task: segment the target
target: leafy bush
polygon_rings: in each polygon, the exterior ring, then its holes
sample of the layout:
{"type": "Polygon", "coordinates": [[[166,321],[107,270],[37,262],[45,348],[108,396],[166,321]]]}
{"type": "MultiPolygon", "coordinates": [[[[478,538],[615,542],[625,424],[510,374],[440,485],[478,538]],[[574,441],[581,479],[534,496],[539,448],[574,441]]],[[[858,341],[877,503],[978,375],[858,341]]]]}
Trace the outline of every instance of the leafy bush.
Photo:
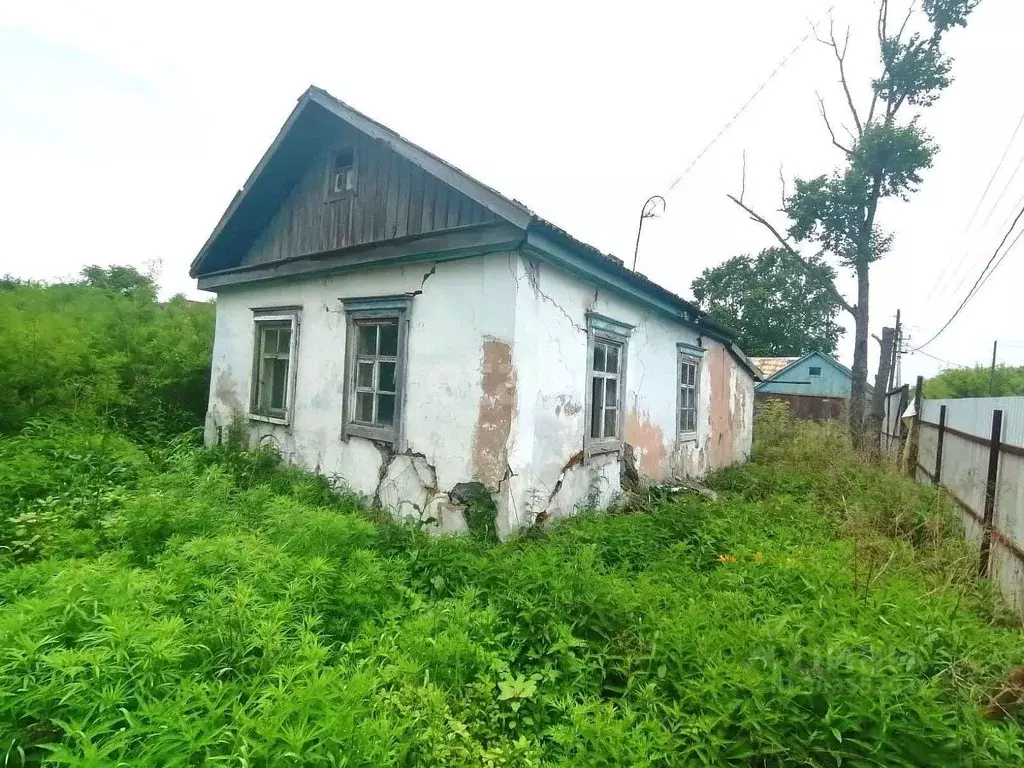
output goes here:
{"type": "Polygon", "coordinates": [[[106,420],[140,439],[159,440],[200,423],[207,406],[214,315],[212,303],[192,302],[179,295],[165,303],[156,302],[153,281],[128,267],[86,267],[82,282],[50,285],[6,279],[0,281],[0,401],[0,433],[14,433],[31,418],[59,416],[63,420],[106,420]]]}
{"type": "Polygon", "coordinates": [[[994,374],[988,366],[977,365],[973,367],[950,368],[927,380],[924,385],[924,394],[926,398],[937,399],[1000,396],[1024,396],[1024,366],[997,365],[994,374]]]}
{"type": "Polygon", "coordinates": [[[910,520],[942,518],[942,501],[903,479],[857,461],[838,434],[775,414],[765,423],[756,463],[713,478],[723,500],[660,498],[645,515],[583,515],[552,528],[547,536],[495,545],[479,537],[432,540],[420,531],[372,522],[353,499],[331,493],[325,482],[277,465],[274,456],[199,449],[186,439],[143,453],[115,435],[79,433],[39,424],[16,438],[0,438],[0,460],[17,470],[0,485],[0,506],[16,511],[50,498],[35,551],[0,561],[0,752],[7,765],[189,765],[210,762],[314,766],[913,765],[1004,766],[1024,764],[1021,724],[983,719],[984,691],[1024,657],[1022,632],[988,622],[983,591],[969,579],[952,579],[934,554],[954,545],[955,532],[940,526],[934,536],[920,536],[910,520]]]}

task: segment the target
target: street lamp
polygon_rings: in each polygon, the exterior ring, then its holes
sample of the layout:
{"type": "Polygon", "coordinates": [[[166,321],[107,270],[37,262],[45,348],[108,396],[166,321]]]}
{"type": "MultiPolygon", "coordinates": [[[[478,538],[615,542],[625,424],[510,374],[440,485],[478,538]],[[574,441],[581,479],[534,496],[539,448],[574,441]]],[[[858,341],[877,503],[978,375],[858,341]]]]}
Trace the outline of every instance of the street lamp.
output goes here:
{"type": "Polygon", "coordinates": [[[657,195],[653,195],[645,202],[643,206],[639,223],[633,263],[633,270],[635,273],[638,252],[644,219],[655,218],[659,216],[659,202],[660,204],[660,213],[664,213],[667,205],[664,197],[657,195]]]}

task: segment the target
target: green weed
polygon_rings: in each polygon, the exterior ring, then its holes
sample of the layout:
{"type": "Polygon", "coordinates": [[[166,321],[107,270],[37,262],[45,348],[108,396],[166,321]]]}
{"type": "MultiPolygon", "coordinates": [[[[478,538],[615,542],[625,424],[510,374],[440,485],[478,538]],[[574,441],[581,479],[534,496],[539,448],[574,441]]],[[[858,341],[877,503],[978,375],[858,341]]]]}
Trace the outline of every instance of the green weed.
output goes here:
{"type": "Polygon", "coordinates": [[[582,515],[552,528],[547,536],[496,544],[481,536],[435,540],[414,529],[373,522],[354,498],[336,494],[324,480],[279,466],[273,455],[196,447],[191,437],[143,451],[116,435],[78,432],[39,422],[21,436],[0,439],[0,499],[7,538],[0,573],[0,765],[21,765],[480,766],[936,766],[1024,765],[1021,723],[982,718],[986,690],[1024,658],[1022,631],[991,623],[991,596],[958,566],[961,541],[945,500],[853,455],[839,433],[771,413],[759,427],[757,462],[711,478],[722,499],[656,497],[641,515],[582,515]]]}

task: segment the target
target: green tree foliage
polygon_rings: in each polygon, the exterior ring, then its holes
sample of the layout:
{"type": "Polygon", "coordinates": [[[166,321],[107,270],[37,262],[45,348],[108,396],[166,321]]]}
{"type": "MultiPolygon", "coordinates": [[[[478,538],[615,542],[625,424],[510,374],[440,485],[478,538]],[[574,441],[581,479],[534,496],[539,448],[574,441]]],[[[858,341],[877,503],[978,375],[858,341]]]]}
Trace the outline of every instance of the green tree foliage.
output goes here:
{"type": "Polygon", "coordinates": [[[843,330],[835,321],[841,307],[835,298],[834,284],[835,272],[831,267],[818,261],[801,263],[783,248],[772,248],[762,251],[756,258],[748,255],[734,257],[718,266],[705,270],[692,284],[692,290],[699,305],[716,320],[737,332],[739,345],[746,354],[758,356],[800,355],[815,349],[834,356],[838,340],[843,330]]]}
{"type": "Polygon", "coordinates": [[[153,281],[129,267],[85,268],[81,282],[49,285],[6,278],[0,282],[0,421],[0,433],[15,431],[31,418],[56,414],[65,419],[107,419],[133,430],[172,432],[198,423],[206,409],[213,330],[214,305],[190,301],[181,296],[157,303],[153,281]]]}
{"type": "Polygon", "coordinates": [[[850,32],[841,43],[831,29],[828,39],[820,40],[830,48],[838,67],[839,79],[851,129],[851,140],[845,143],[837,135],[823,100],[819,99],[821,115],[830,138],[843,157],[841,164],[832,172],[812,178],[796,178],[794,191],[784,199],[783,211],[790,221],[784,235],[740,198],[731,198],[754,219],[766,227],[785,248],[798,257],[794,244],[811,244],[838,264],[853,271],[857,282],[856,301],[842,303],[853,316],[855,329],[850,425],[857,440],[872,439],[876,431],[864,429],[868,364],[870,265],[890,252],[894,236],[879,223],[879,205],[887,199],[908,200],[923,181],[923,172],[931,166],[937,147],[920,125],[920,109],[932,105],[951,81],[952,60],[941,51],[946,35],[955,28],[964,26],[979,0],[921,0],[918,20],[913,19],[914,7],[901,23],[890,17],[889,0],[881,0],[876,31],[881,73],[871,81],[871,98],[867,110],[859,109],[845,68],[850,32]],[[919,19],[923,31],[911,31],[919,19]]]}
{"type": "Polygon", "coordinates": [[[0,526],[0,750],[5,766],[435,766],[449,768],[489,766],[964,766],[1024,766],[1020,722],[986,720],[981,711],[1007,671],[1024,659],[1021,629],[998,623],[947,499],[898,475],[856,460],[843,433],[774,413],[758,432],[756,464],[727,471],[713,480],[721,500],[654,495],[643,515],[582,515],[533,538],[500,545],[475,537],[433,540],[421,531],[368,521],[352,498],[332,494],[324,479],[275,466],[273,455],[196,449],[183,440],[143,452],[118,435],[83,433],[38,421],[17,437],[0,437],[0,506],[14,518],[0,526]]]}
{"type": "Polygon", "coordinates": [[[81,270],[82,281],[85,285],[120,294],[127,297],[137,298],[151,301],[156,299],[156,286],[152,278],[140,272],[135,267],[114,265],[106,268],[95,265],[88,265],[81,270]]]}
{"type": "Polygon", "coordinates": [[[995,370],[994,379],[990,368],[986,366],[977,366],[970,368],[956,368],[944,370],[938,375],[925,381],[924,397],[934,399],[1000,396],[1024,396],[1024,368],[1005,365],[998,365],[995,370]]]}

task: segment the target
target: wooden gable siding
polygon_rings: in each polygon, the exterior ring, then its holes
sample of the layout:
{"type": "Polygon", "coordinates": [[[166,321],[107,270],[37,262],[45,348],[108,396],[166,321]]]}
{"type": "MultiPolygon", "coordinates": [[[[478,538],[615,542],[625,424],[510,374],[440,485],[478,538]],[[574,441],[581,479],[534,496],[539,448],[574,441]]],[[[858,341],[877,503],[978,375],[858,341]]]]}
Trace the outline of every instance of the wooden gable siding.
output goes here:
{"type": "Polygon", "coordinates": [[[399,155],[380,142],[350,128],[339,131],[338,138],[317,155],[241,260],[242,265],[255,264],[467,225],[498,220],[495,214],[399,155]],[[356,195],[325,203],[328,167],[333,149],[353,147],[356,158],[356,195]]]}

